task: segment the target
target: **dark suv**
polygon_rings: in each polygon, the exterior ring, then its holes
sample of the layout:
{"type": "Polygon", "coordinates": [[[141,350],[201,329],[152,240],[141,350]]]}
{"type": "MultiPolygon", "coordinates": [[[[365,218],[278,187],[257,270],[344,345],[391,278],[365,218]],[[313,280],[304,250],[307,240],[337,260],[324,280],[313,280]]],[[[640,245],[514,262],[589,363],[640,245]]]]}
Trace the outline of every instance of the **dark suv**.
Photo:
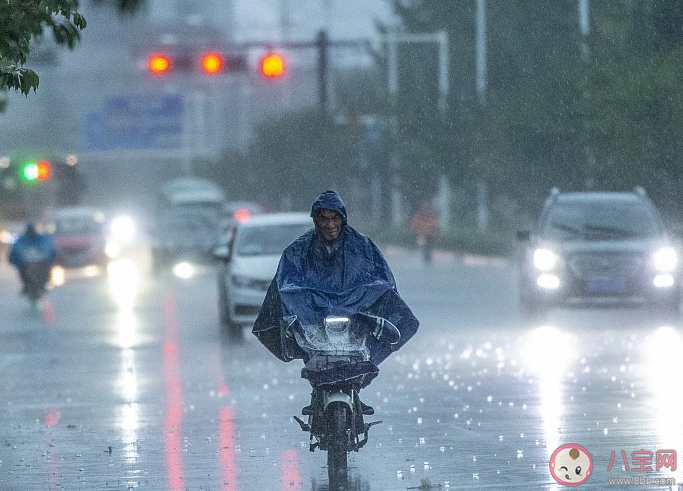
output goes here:
{"type": "Polygon", "coordinates": [[[680,306],[680,292],[678,255],[657,208],[640,187],[633,192],[575,192],[561,193],[554,188],[544,206],[534,232],[520,232],[517,237],[526,244],[521,273],[521,306],[524,314],[539,315],[551,308],[576,304],[607,305],[617,303],[633,303],[647,305],[662,313],[678,315],[680,306]]]}

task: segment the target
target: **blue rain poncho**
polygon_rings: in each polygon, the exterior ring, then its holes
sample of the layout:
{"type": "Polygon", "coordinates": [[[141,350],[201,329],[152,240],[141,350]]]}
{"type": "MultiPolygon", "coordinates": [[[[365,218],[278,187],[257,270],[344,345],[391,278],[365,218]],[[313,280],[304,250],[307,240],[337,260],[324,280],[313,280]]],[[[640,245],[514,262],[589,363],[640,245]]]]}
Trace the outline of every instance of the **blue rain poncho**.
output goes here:
{"type": "Polygon", "coordinates": [[[302,235],[286,248],[281,257],[278,267],[252,331],[273,354],[284,361],[306,357],[305,353],[290,340],[285,340],[282,331],[285,327],[283,318],[295,315],[301,324],[320,325],[327,315],[352,316],[358,313],[366,313],[386,318],[397,327],[401,335],[401,341],[393,346],[370,337],[368,341],[372,362],[377,364],[406,343],[417,331],[419,323],[407,305],[398,294],[393,274],[381,251],[370,239],[347,224],[347,213],[343,202],[335,191],[325,191],[313,204],[311,214],[321,209],[334,210],[342,216],[344,225],[341,233],[329,250],[313,229],[302,235]]]}
{"type": "Polygon", "coordinates": [[[24,233],[20,236],[12,246],[8,259],[9,263],[21,270],[30,262],[45,262],[51,266],[56,261],[56,250],[52,238],[47,234],[38,233],[34,224],[30,221],[24,233]]]}

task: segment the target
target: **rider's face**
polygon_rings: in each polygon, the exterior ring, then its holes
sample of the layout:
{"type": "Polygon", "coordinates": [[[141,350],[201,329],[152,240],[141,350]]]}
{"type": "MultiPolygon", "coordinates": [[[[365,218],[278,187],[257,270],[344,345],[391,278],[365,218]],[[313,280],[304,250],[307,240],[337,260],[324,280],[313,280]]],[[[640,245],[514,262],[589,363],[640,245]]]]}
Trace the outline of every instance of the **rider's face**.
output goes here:
{"type": "Polygon", "coordinates": [[[314,221],[318,232],[322,238],[327,243],[332,243],[338,238],[341,232],[343,224],[343,219],[340,214],[332,210],[321,209],[314,215],[314,221]]]}

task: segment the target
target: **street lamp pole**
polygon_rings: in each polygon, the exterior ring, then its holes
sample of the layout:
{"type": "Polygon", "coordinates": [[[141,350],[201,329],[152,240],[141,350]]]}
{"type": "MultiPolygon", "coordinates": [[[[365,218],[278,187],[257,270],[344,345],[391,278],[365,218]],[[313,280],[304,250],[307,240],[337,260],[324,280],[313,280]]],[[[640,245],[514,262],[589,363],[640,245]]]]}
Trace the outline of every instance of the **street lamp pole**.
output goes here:
{"type": "MultiPolygon", "coordinates": [[[[398,43],[434,43],[438,45],[439,62],[438,79],[438,87],[439,95],[437,104],[439,111],[443,116],[447,108],[447,98],[449,90],[448,37],[446,30],[433,33],[398,33],[392,29],[387,35],[380,38],[387,43],[387,49],[388,77],[387,82],[391,105],[394,112],[393,120],[391,125],[394,141],[397,137],[398,125],[396,119],[396,107],[399,88],[398,75],[398,43]]],[[[395,148],[391,155],[392,160],[391,197],[391,207],[392,223],[399,224],[403,218],[402,203],[396,159],[397,155],[395,148]]]]}
{"type": "Polygon", "coordinates": [[[586,37],[590,32],[589,4],[589,0],[579,0],[579,24],[580,30],[582,37],[582,54],[585,62],[587,60],[589,55],[588,46],[586,42],[586,37]]]}
{"type": "MultiPolygon", "coordinates": [[[[476,21],[476,88],[477,100],[480,108],[478,120],[475,132],[475,157],[477,161],[477,167],[480,168],[481,158],[483,111],[486,101],[487,73],[486,66],[487,62],[486,51],[487,24],[486,21],[486,0],[477,0],[476,21]]],[[[477,228],[485,231],[488,227],[488,186],[484,179],[479,179],[477,183],[476,192],[477,214],[477,228]]]]}
{"type": "Polygon", "coordinates": [[[391,31],[386,35],[380,38],[388,44],[388,54],[387,58],[388,66],[388,86],[389,94],[394,100],[398,92],[398,62],[397,47],[399,43],[434,43],[438,45],[439,53],[439,72],[438,79],[439,99],[438,104],[440,111],[445,111],[447,103],[447,97],[449,89],[449,77],[448,36],[446,31],[440,31],[433,33],[398,33],[391,31]]]}
{"type": "MultiPolygon", "coordinates": [[[[590,32],[590,9],[589,0],[578,0],[579,22],[579,27],[581,35],[581,55],[584,63],[589,63],[590,53],[587,38],[590,32]]],[[[595,155],[590,143],[587,124],[584,120],[583,127],[584,129],[583,134],[586,158],[585,173],[585,186],[589,189],[595,185],[594,180],[594,175],[595,155]]],[[[587,98],[589,95],[587,92],[582,95],[587,98]]]]}
{"type": "Polygon", "coordinates": [[[477,4],[476,37],[476,90],[479,103],[483,105],[486,101],[487,71],[486,33],[486,0],[478,0],[477,4]]]}

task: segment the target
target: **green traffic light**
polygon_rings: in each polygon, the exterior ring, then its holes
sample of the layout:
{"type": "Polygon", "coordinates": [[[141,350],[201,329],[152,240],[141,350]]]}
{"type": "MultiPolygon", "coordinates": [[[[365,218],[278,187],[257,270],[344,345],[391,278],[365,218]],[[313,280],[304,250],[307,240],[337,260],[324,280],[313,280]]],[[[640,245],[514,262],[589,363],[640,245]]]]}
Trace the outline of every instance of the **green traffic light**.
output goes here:
{"type": "Polygon", "coordinates": [[[29,162],[23,167],[22,174],[25,180],[29,181],[33,181],[37,180],[38,176],[38,166],[36,162],[29,162]]]}

